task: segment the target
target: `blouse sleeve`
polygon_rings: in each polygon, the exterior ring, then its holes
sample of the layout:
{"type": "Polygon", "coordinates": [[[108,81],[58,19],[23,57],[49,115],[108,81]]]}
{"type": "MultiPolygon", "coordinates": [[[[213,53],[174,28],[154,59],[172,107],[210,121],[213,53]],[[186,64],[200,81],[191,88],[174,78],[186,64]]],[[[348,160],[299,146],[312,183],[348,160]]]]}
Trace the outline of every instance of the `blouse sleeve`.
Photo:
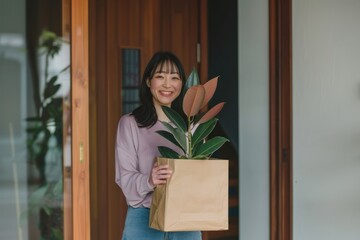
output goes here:
{"type": "Polygon", "coordinates": [[[137,156],[138,140],[136,121],[132,121],[132,117],[124,115],[120,120],[118,126],[116,140],[115,156],[116,160],[115,165],[116,169],[115,176],[115,180],[122,190],[126,198],[127,202],[130,206],[136,206],[140,205],[147,195],[148,193],[153,191],[153,187],[149,183],[149,173],[141,173],[138,168],[138,162],[139,160],[137,156]]]}

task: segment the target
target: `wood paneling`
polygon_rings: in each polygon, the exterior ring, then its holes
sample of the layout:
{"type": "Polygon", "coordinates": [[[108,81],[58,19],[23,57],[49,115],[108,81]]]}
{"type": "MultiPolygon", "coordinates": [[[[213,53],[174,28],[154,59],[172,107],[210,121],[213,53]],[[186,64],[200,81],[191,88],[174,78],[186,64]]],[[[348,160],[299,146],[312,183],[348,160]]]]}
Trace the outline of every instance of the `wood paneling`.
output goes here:
{"type": "MultiPolygon", "coordinates": [[[[131,1],[127,0],[120,0],[118,6],[119,36],[118,34],[119,48],[126,47],[134,47],[142,49],[141,60],[141,72],[144,69],[148,61],[155,52],[161,50],[166,50],[174,52],[183,63],[186,73],[189,74],[193,67],[199,68],[197,61],[196,50],[197,43],[200,43],[199,18],[200,8],[199,10],[200,1],[186,0],[135,0],[131,1]]],[[[206,24],[203,17],[203,27],[206,24]]],[[[207,51],[204,49],[203,54],[207,51]]]]}
{"type": "MultiPolygon", "coordinates": [[[[118,44],[118,32],[115,30],[118,24],[117,19],[118,12],[116,7],[115,7],[118,2],[117,0],[109,0],[109,4],[107,6],[107,31],[106,52],[107,56],[106,61],[106,73],[108,83],[107,85],[106,106],[107,112],[107,120],[106,125],[102,125],[99,129],[101,131],[105,131],[104,126],[106,126],[107,136],[107,149],[108,157],[106,163],[107,167],[108,191],[108,198],[109,198],[107,211],[109,215],[109,225],[108,227],[109,239],[119,239],[121,236],[124,220],[121,216],[125,213],[127,208],[125,200],[122,196],[119,188],[115,182],[115,142],[117,126],[120,115],[121,96],[120,95],[119,69],[120,69],[118,44]]],[[[102,158],[99,155],[98,161],[102,158]]]]}
{"type": "MultiPolygon", "coordinates": [[[[168,50],[174,52],[182,61],[187,73],[194,67],[198,67],[196,60],[196,44],[200,40],[198,28],[199,1],[189,0],[106,0],[102,1],[90,0],[90,102],[90,142],[91,172],[91,240],[114,239],[120,239],[124,224],[127,206],[120,189],[115,183],[115,159],[114,152],[116,128],[121,114],[121,68],[122,64],[120,53],[121,48],[139,48],[141,52],[141,74],[152,55],[159,50],[168,50]]],[[[207,57],[205,49],[202,53],[201,57],[207,57]]],[[[206,24],[206,17],[203,17],[203,24],[206,24]]],[[[202,71],[207,72],[207,68],[203,66],[202,71]]],[[[201,41],[207,41],[205,35],[201,41]]]]}
{"type": "Polygon", "coordinates": [[[270,64],[270,240],[292,240],[292,48],[291,44],[292,40],[291,27],[292,22],[291,7],[291,0],[269,0],[269,7],[270,58],[269,60],[270,64]]]}
{"type": "Polygon", "coordinates": [[[71,10],[70,6],[71,4],[71,0],[62,0],[62,37],[67,40],[70,41],[70,37],[71,21],[71,16],[70,18],[71,10]]]}
{"type": "Polygon", "coordinates": [[[73,184],[72,188],[73,206],[73,239],[90,240],[90,198],[89,179],[90,175],[89,166],[89,98],[88,94],[89,88],[88,61],[89,57],[88,50],[88,0],[72,1],[71,8],[72,29],[71,40],[71,52],[72,104],[72,174],[73,184]]]}
{"type": "Polygon", "coordinates": [[[126,204],[119,188],[115,183],[115,161],[114,153],[116,129],[118,120],[120,116],[120,96],[118,51],[118,37],[117,16],[118,18],[117,6],[118,2],[115,0],[95,1],[91,0],[90,3],[90,69],[90,79],[91,83],[90,94],[90,107],[91,121],[90,120],[91,157],[91,240],[114,239],[120,239],[124,220],[121,216],[126,213],[126,204]]]}

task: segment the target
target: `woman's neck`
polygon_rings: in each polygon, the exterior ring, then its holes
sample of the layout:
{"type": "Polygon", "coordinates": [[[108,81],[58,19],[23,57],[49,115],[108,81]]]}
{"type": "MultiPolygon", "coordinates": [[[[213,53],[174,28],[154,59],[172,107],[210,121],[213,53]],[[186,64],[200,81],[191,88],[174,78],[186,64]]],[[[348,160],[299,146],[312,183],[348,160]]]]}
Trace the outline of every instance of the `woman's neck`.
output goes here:
{"type": "Polygon", "coordinates": [[[155,103],[155,108],[157,116],[159,121],[168,122],[170,122],[169,118],[166,116],[160,105],[156,104],[155,103]]]}

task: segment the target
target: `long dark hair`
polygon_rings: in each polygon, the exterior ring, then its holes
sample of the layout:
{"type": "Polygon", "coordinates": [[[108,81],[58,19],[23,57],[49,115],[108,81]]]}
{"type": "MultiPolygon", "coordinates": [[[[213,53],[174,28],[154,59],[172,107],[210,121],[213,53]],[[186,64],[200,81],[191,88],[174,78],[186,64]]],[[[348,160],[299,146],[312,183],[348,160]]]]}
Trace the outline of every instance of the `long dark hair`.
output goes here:
{"type": "MultiPolygon", "coordinates": [[[[146,83],[148,79],[152,79],[158,67],[162,68],[164,64],[169,63],[175,65],[179,73],[179,77],[181,78],[182,82],[182,88],[184,85],[186,76],[182,65],[180,61],[173,53],[169,52],[160,52],[155,53],[148,63],[145,69],[142,79],[139,93],[140,97],[141,105],[137,108],[131,113],[135,118],[139,127],[151,127],[157,122],[158,118],[154,105],[153,101],[153,97],[151,93],[149,88],[146,83]]],[[[181,94],[172,102],[171,107],[175,110],[181,115],[183,115],[182,108],[182,94],[181,94]]]]}

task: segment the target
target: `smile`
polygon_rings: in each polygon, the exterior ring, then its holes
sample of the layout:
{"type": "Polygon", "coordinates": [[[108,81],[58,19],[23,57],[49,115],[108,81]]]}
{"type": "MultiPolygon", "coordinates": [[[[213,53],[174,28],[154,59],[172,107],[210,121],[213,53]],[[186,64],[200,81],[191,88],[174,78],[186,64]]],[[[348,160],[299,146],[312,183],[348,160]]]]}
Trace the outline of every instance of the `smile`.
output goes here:
{"type": "Polygon", "coordinates": [[[160,94],[164,96],[168,96],[172,95],[173,92],[171,91],[159,91],[160,94]]]}

